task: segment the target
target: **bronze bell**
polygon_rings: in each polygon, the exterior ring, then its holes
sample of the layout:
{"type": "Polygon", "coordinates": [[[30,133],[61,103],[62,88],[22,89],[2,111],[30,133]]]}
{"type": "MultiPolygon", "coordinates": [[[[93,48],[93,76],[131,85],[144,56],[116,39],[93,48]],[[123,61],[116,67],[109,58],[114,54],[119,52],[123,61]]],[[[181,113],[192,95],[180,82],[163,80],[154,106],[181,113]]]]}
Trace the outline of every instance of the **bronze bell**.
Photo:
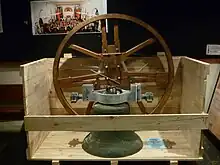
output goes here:
{"type": "MultiPolygon", "coordinates": [[[[133,131],[100,131],[98,132],[91,132],[85,137],[83,142],[82,147],[86,152],[92,155],[107,158],[116,158],[123,157],[135,154],[136,153],[142,149],[143,145],[143,143],[139,136],[133,131]]],[[[93,106],[91,114],[94,115],[125,115],[130,114],[130,107],[128,103],[129,102],[123,102],[119,104],[105,104],[97,102],[93,106]]],[[[106,89],[106,94],[115,95],[122,91],[120,91],[113,89],[106,89]]]]}

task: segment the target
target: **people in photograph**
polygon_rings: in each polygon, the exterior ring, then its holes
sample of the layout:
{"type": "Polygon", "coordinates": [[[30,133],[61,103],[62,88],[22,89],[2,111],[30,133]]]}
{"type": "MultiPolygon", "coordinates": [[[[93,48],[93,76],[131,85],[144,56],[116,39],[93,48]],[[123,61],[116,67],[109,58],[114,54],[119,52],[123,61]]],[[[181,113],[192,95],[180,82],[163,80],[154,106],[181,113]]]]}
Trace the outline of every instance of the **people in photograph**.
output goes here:
{"type": "MultiPolygon", "coordinates": [[[[98,30],[99,26],[99,21],[95,21],[97,22],[94,22],[94,31],[96,32],[100,31],[98,30]]],[[[99,12],[97,8],[95,8],[95,12],[94,15],[97,16],[99,15],[99,12]]]]}
{"type": "MultiPolygon", "coordinates": [[[[94,8],[90,14],[87,9],[79,5],[75,5],[71,6],[72,5],[65,7],[64,11],[61,6],[57,6],[54,10],[54,14],[49,15],[50,19],[44,19],[44,22],[43,19],[45,17],[39,19],[38,23],[35,24],[35,33],[37,34],[56,33],[65,33],[72,30],[72,29],[80,23],[85,21],[92,17],[100,15],[99,14],[99,12],[98,8],[94,8]]],[[[99,29],[100,23],[101,22],[97,21],[86,26],[79,31],[82,32],[98,32],[100,31],[99,29]]]]}
{"type": "Polygon", "coordinates": [[[41,34],[41,29],[38,22],[35,22],[35,34],[41,34]]]}

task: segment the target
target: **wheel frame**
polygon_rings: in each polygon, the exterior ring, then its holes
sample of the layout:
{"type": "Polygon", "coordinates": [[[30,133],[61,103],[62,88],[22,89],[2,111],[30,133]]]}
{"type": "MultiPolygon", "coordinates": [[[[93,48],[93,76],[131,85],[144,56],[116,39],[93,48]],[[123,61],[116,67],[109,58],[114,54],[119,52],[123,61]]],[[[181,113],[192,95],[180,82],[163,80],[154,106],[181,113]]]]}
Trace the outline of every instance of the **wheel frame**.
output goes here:
{"type": "MultiPolygon", "coordinates": [[[[155,113],[154,112],[159,110],[161,111],[164,106],[169,98],[170,94],[171,94],[174,80],[174,66],[171,52],[168,46],[162,36],[152,27],[148,24],[139,19],[132,16],[127,15],[123,14],[111,13],[113,14],[106,14],[93,17],[79,24],[70,31],[65,37],[60,44],[57,50],[55,58],[53,64],[53,82],[56,94],[61,103],[67,112],[72,115],[77,115],[77,113],[71,105],[66,99],[62,90],[58,83],[59,73],[59,65],[62,51],[69,39],[81,29],[87,25],[94,22],[109,19],[118,19],[123,20],[130,21],[139,25],[147,30],[152,33],[157,40],[163,48],[164,50],[168,65],[168,80],[167,87],[164,93],[164,94],[159,101],[157,105],[151,113],[155,113]]],[[[94,102],[90,102],[88,106],[89,108],[90,106],[90,109],[94,102]]]]}

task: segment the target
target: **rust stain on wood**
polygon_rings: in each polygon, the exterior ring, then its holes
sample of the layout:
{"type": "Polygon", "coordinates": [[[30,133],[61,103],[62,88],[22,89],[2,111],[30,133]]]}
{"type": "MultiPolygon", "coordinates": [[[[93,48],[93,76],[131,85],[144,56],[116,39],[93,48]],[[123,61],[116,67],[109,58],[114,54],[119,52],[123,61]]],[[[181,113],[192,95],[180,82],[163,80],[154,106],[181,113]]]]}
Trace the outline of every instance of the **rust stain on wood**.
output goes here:
{"type": "Polygon", "coordinates": [[[177,144],[173,141],[168,140],[170,139],[163,139],[165,145],[168,149],[172,149],[174,145],[175,145],[177,144]]]}
{"type": "Polygon", "coordinates": [[[76,147],[78,145],[84,143],[81,141],[78,140],[80,139],[75,139],[75,138],[68,143],[69,145],[69,147],[76,147]]]}

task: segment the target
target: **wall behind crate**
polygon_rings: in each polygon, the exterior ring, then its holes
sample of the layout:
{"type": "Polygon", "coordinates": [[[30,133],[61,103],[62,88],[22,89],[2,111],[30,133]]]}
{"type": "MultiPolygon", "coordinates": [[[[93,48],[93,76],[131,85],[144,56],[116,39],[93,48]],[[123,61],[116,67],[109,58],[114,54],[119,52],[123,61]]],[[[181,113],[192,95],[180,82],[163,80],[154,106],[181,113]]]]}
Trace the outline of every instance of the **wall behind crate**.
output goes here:
{"type": "MultiPolygon", "coordinates": [[[[187,56],[197,58],[205,58],[205,49],[206,44],[213,44],[220,43],[220,34],[219,32],[220,24],[217,20],[220,15],[218,11],[218,1],[211,0],[208,4],[205,0],[198,3],[195,1],[165,1],[161,0],[149,1],[140,0],[136,1],[118,0],[108,0],[108,12],[113,13],[114,12],[128,14],[139,18],[156,28],[165,38],[175,56],[187,56]]],[[[29,0],[15,1],[2,0],[2,12],[4,33],[0,35],[0,45],[1,49],[0,60],[36,60],[45,57],[54,57],[56,50],[64,35],[46,36],[33,36],[31,31],[30,8],[29,0]]],[[[76,37],[75,43],[85,44],[89,48],[96,50],[99,49],[100,45],[98,45],[100,37],[97,35],[80,35],[76,37]]],[[[129,38],[123,38],[124,44],[121,46],[128,47],[136,42],[139,32],[136,28],[130,29],[128,28],[123,31],[123,36],[129,36],[129,38]]]]}

